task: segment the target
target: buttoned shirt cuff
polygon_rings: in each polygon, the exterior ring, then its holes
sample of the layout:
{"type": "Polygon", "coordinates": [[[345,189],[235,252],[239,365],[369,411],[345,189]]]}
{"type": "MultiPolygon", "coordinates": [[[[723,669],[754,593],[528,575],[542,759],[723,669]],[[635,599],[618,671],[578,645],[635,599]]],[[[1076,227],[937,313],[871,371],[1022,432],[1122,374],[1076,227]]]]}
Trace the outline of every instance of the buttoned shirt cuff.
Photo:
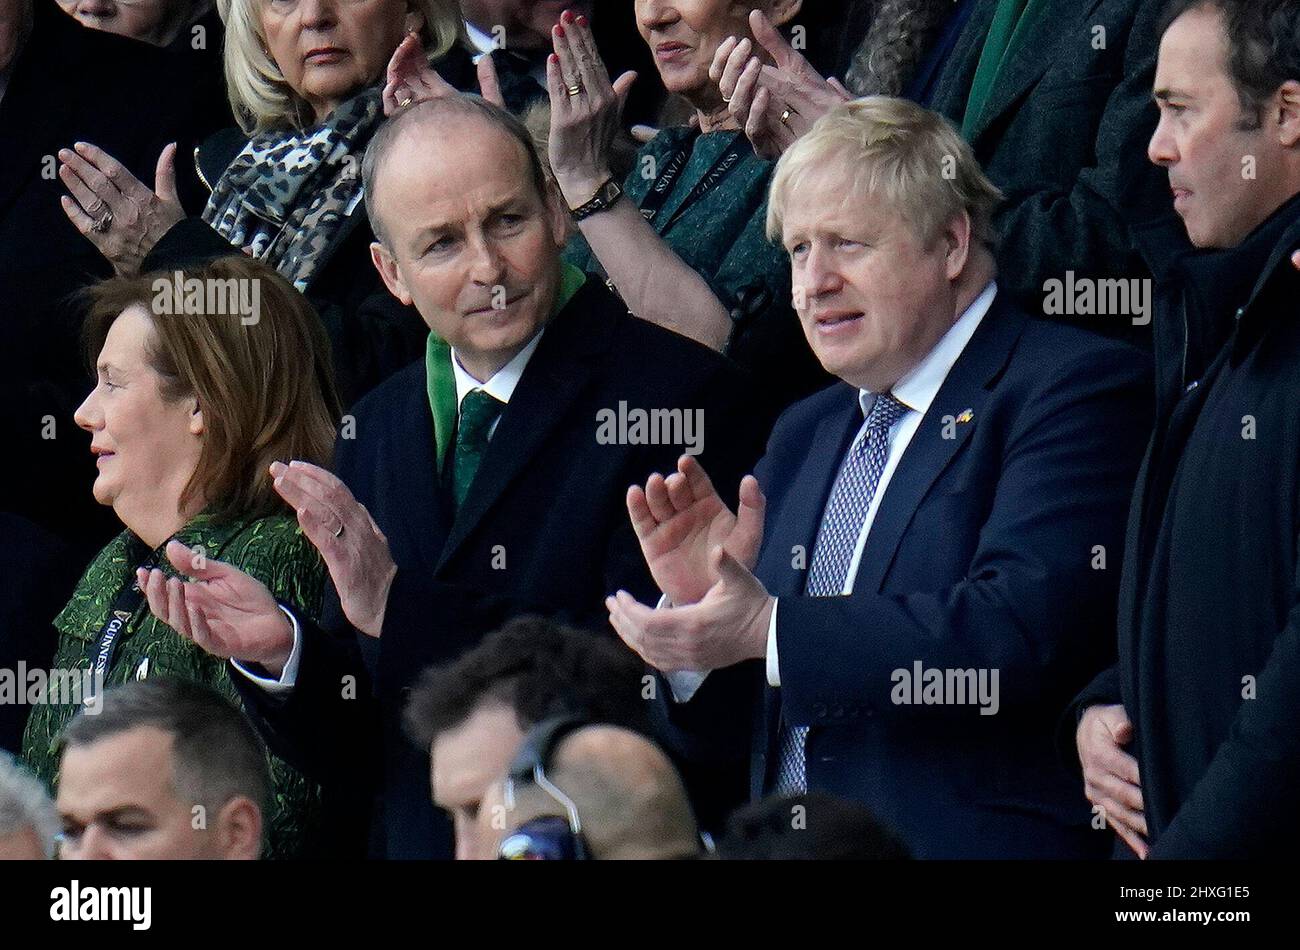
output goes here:
{"type": "MultiPolygon", "coordinates": [[[[670,688],[674,701],[679,704],[689,702],[702,684],[708,675],[708,671],[694,671],[684,670],[682,671],[668,672],[664,674],[670,688]]],[[[661,609],[673,606],[666,595],[662,595],[655,609],[661,609]]]]}
{"type": "Polygon", "coordinates": [[[776,689],[780,687],[780,679],[777,640],[777,613],[779,605],[779,598],[775,598],[773,603],[767,639],[766,660],[766,674],[769,685],[776,689]]]}
{"type": "Polygon", "coordinates": [[[277,605],[290,620],[293,630],[293,646],[279,678],[273,679],[254,674],[236,660],[231,660],[232,665],[243,675],[270,695],[279,696],[287,695],[295,686],[301,655],[302,633],[299,622],[293,613],[282,605],[277,605]]]}

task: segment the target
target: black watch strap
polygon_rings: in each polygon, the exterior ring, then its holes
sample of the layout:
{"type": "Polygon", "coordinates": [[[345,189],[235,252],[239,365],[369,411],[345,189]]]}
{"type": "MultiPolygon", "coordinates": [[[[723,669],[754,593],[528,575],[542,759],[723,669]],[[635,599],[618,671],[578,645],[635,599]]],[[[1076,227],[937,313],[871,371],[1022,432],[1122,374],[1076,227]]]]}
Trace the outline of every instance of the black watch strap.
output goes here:
{"type": "Polygon", "coordinates": [[[615,178],[611,177],[600,186],[593,197],[578,207],[570,209],[571,215],[575,221],[579,222],[592,215],[607,209],[615,203],[623,194],[623,189],[615,178]]]}

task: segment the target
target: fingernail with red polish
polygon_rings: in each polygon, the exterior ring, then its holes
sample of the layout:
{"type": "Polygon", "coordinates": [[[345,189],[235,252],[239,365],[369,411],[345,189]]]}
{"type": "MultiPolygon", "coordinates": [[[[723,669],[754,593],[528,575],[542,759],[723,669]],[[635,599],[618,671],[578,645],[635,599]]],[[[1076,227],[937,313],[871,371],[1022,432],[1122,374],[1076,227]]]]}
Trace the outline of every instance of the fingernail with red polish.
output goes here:
{"type": "Polygon", "coordinates": [[[579,26],[584,28],[588,25],[588,21],[585,15],[578,15],[576,22],[579,26]]]}
{"type": "Polygon", "coordinates": [[[555,33],[558,37],[562,38],[566,35],[563,27],[561,24],[557,24],[554,28],[555,33]]]}

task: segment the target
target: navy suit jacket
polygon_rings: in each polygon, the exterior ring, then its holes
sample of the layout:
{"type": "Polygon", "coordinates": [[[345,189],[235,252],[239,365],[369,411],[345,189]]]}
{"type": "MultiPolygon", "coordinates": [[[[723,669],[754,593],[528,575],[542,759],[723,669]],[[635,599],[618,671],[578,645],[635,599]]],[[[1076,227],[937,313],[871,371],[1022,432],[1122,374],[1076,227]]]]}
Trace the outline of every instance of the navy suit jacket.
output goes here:
{"type": "MultiPolygon", "coordinates": [[[[424,363],[418,362],[381,384],[355,408],[355,439],[339,439],[334,468],[387,537],[398,571],[391,588],[380,640],[359,635],[345,622],[331,589],[320,625],[304,617],[303,651],[296,687],[285,702],[249,683],[239,682],[273,747],[330,786],[377,785],[383,812],[377,827],[386,857],[450,856],[449,830],[430,803],[428,750],[419,750],[402,734],[401,713],[409,690],[425,667],[454,659],[511,617],[533,612],[610,633],[604,597],[621,588],[652,602],[657,594],[628,517],[624,499],[629,485],[674,468],[682,445],[602,444],[598,437],[598,412],[620,408],[703,410],[703,461],[728,473],[727,484],[735,485],[757,458],[771,422],[752,410],[755,400],[746,377],[725,358],[677,334],[632,317],[602,283],[589,281],[549,324],[505,409],[459,512],[452,513],[447,485],[439,478],[424,363]],[[355,699],[341,694],[340,682],[350,675],[359,686],[355,699]]],[[[698,807],[720,811],[744,798],[744,757],[687,777],[698,807]]]]}
{"type": "Polygon", "coordinates": [[[946,379],[899,462],[872,523],[851,596],[803,597],[807,571],[826,501],[846,450],[863,422],[856,389],[842,382],[792,407],[780,418],[756,475],[768,498],[765,539],[755,573],[779,599],[776,626],[781,688],[764,686],[750,764],[754,797],[770,786],[781,718],[811,728],[806,745],[808,787],[865,803],[921,858],[1068,857],[1106,854],[1107,836],[1090,830],[1083,791],[1058,760],[1051,737],[1062,708],[1114,652],[1115,606],[1126,506],[1150,423],[1148,360],[1132,347],[1070,327],[1031,319],[1000,293],[946,379]],[[998,712],[982,716],[977,705],[910,705],[894,703],[895,670],[913,671],[918,660],[925,669],[998,670],[998,712]]]}

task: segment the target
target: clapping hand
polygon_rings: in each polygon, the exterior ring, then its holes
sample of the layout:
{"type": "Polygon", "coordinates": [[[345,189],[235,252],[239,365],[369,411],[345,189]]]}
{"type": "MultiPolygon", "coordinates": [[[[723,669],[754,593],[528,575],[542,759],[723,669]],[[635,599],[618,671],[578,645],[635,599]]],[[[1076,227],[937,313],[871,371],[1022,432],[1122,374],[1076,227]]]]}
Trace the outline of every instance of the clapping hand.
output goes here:
{"type": "Polygon", "coordinates": [[[752,474],[741,481],[738,514],[733,514],[722,501],[700,463],[691,455],[682,455],[677,470],[666,478],[656,473],[649,478],[644,489],[634,485],[627,493],[627,510],[655,582],[674,604],[681,605],[699,602],[717,578],[709,573],[711,551],[720,545],[747,570],[753,570],[762,539],[765,499],[752,474]]]}
{"type": "MultiPolygon", "coordinates": [[[[405,37],[394,53],[387,67],[386,82],[382,95],[385,116],[389,116],[416,103],[439,97],[456,94],[457,90],[443,79],[429,64],[418,34],[413,32],[405,37]]],[[[491,55],[483,55],[476,66],[481,96],[488,101],[504,108],[504,102],[491,55]]]]}
{"type": "Polygon", "coordinates": [[[719,46],[710,68],[710,77],[717,83],[731,115],[740,123],[758,156],[774,161],[795,141],[809,130],[815,121],[835,106],[854,97],[835,79],[823,79],[807,60],[791,47],[761,11],[755,10],[750,15],[751,30],[758,43],[770,56],[775,66],[765,65],[754,53],[754,43],[747,38],[738,41],[731,36],[719,46]]]}
{"type": "Polygon", "coordinates": [[[550,163],[557,183],[572,208],[589,200],[611,175],[610,160],[611,148],[621,128],[623,109],[637,73],[628,71],[611,83],[586,18],[565,11],[559,24],[552,31],[554,53],[547,61],[547,87],[550,99],[551,115],[548,148],[550,163]]]}
{"type": "Polygon", "coordinates": [[[226,563],[208,559],[174,539],[165,547],[168,560],[179,573],[192,579],[168,578],[160,568],[137,570],[137,583],[145,594],[151,611],[157,618],[210,654],[262,666],[274,677],[280,676],[293,648],[293,628],[288,618],[280,609],[270,591],[258,580],[226,563]]]}
{"type": "Polygon", "coordinates": [[[174,163],[177,147],[175,142],[163,148],[157,163],[154,189],[150,190],[113,157],[91,144],[78,142],[73,149],[59,150],[59,177],[71,194],[60,199],[64,212],[81,233],[89,239],[112,264],[119,275],[137,275],[144,259],[167,231],[186,217],[177,195],[174,163]]]}
{"type": "Polygon", "coordinates": [[[397,571],[387,540],[366,509],[337,477],[316,465],[296,460],[287,465],[276,461],[270,468],[276,491],[294,509],[304,534],[320,552],[336,588],[344,614],[356,630],[373,637],[380,637],[390,588],[397,571]]]}

